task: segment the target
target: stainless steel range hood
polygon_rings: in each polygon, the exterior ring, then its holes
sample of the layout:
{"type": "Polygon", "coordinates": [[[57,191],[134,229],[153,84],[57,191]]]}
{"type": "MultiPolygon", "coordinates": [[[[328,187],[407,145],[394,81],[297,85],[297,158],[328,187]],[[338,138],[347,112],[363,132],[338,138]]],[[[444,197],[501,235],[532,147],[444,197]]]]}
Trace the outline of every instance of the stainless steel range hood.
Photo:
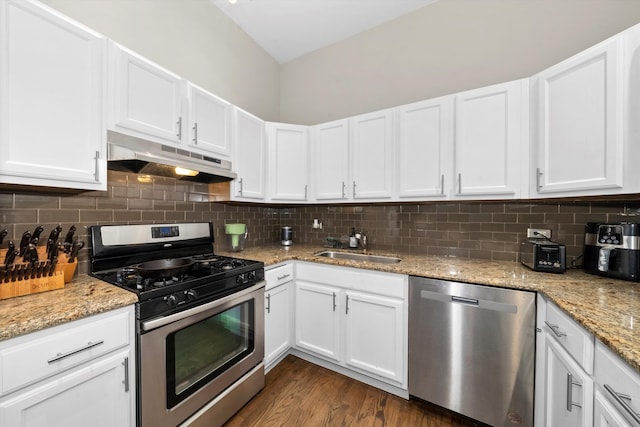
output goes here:
{"type": "Polygon", "coordinates": [[[108,131],[107,136],[108,148],[107,152],[108,169],[136,173],[170,177],[178,179],[206,183],[223,182],[233,180],[238,176],[231,170],[232,162],[202,155],[177,148],[133,137],[116,132],[108,131]],[[176,168],[181,168],[187,172],[192,171],[190,175],[176,173],[176,168]]]}

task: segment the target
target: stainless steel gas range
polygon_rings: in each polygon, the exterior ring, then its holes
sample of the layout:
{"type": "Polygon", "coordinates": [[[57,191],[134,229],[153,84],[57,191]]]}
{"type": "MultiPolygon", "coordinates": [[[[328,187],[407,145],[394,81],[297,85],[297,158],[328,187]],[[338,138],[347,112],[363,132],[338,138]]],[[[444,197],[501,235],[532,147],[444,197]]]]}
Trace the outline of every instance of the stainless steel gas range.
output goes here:
{"type": "Polygon", "coordinates": [[[264,266],[261,262],[218,256],[213,251],[213,225],[209,223],[182,223],[176,224],[108,225],[91,227],[91,275],[136,293],[139,299],[136,307],[138,423],[141,427],[221,425],[264,387],[264,266]]]}

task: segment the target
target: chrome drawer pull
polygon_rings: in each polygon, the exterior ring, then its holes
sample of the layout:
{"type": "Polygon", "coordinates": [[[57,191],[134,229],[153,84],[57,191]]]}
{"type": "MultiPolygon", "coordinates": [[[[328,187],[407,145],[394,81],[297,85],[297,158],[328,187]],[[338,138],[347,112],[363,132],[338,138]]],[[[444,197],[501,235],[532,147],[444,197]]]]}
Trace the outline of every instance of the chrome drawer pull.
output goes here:
{"type": "Polygon", "coordinates": [[[574,403],[572,400],[572,389],[574,385],[582,387],[582,384],[578,383],[573,380],[573,376],[570,372],[567,375],[567,411],[570,412],[572,411],[572,406],[574,406],[582,408],[581,404],[574,403]]]}
{"type": "Polygon", "coordinates": [[[554,333],[557,337],[565,337],[568,335],[564,332],[560,331],[559,326],[550,324],[548,321],[545,321],[545,323],[554,333]]]}
{"type": "Polygon", "coordinates": [[[612,396],[629,414],[633,418],[636,423],[640,424],[640,413],[635,412],[635,410],[630,406],[629,402],[632,400],[630,396],[620,393],[616,392],[612,387],[607,384],[602,385],[612,396]]]}
{"type": "Polygon", "coordinates": [[[105,343],[104,340],[101,340],[96,342],[88,342],[86,345],[74,350],[72,350],[66,353],[59,353],[53,358],[47,360],[47,363],[50,364],[76,354],[90,349],[105,343]]]}
{"type": "Polygon", "coordinates": [[[277,279],[278,281],[290,277],[290,274],[285,274],[281,276],[276,277],[278,278],[277,279]]]}

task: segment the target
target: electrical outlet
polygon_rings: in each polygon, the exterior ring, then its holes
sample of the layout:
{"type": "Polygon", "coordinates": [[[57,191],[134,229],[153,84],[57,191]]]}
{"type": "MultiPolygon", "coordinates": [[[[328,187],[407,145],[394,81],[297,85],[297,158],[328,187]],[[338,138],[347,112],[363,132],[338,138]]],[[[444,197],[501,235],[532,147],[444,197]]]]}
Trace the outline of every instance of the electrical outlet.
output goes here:
{"type": "Polygon", "coordinates": [[[528,228],[527,231],[527,238],[542,238],[547,237],[545,238],[551,239],[551,229],[544,229],[528,228]]]}

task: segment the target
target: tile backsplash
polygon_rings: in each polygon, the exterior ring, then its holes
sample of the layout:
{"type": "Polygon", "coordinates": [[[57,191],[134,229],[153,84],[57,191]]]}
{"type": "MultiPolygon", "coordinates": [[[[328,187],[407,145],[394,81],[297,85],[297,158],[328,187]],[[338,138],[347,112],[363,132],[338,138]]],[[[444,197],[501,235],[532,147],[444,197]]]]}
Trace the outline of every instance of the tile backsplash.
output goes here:
{"type": "MultiPolygon", "coordinates": [[[[367,235],[370,249],[384,252],[443,255],[500,260],[517,260],[519,242],[525,238],[527,227],[552,229],[552,239],[567,244],[567,263],[581,254],[584,235],[584,223],[591,221],[633,221],[635,217],[621,216],[620,212],[635,213],[640,204],[637,194],[625,200],[591,201],[451,202],[420,202],[393,204],[274,206],[220,202],[207,185],[119,172],[109,171],[107,192],[78,192],[0,187],[0,227],[7,228],[9,232],[4,244],[11,239],[18,240],[24,231],[43,225],[45,236],[59,223],[65,230],[75,224],[78,229],[76,235],[90,245],[87,227],[98,224],[157,222],[179,222],[212,221],[215,227],[215,251],[225,248],[224,223],[246,223],[249,235],[245,246],[279,244],[279,227],[287,225],[294,227],[294,244],[323,245],[328,237],[345,239],[352,227],[367,235]],[[323,223],[323,229],[311,228],[315,218],[323,223]]],[[[89,252],[86,248],[80,255],[79,273],[89,272],[89,252]]]]}

